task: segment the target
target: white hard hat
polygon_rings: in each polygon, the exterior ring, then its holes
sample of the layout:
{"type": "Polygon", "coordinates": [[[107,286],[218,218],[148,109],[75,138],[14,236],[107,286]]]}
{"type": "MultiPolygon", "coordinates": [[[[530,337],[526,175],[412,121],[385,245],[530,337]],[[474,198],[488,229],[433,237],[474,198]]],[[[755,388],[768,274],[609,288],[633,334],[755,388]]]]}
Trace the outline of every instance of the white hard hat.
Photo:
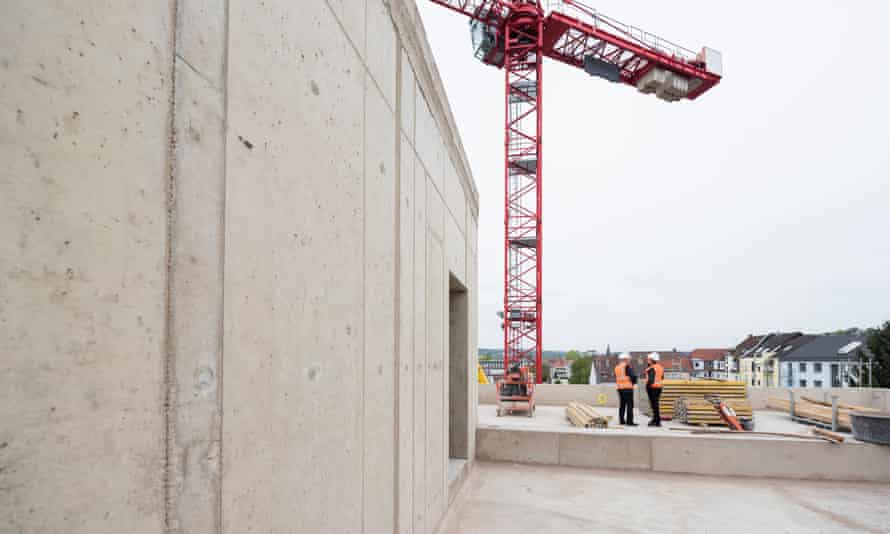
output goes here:
{"type": "Polygon", "coordinates": [[[648,358],[652,360],[652,361],[656,361],[656,362],[660,360],[660,356],[658,352],[651,352],[650,354],[649,352],[648,358]]]}
{"type": "Polygon", "coordinates": [[[632,358],[631,357],[630,353],[626,352],[619,354],[619,360],[629,360],[632,358]]]}

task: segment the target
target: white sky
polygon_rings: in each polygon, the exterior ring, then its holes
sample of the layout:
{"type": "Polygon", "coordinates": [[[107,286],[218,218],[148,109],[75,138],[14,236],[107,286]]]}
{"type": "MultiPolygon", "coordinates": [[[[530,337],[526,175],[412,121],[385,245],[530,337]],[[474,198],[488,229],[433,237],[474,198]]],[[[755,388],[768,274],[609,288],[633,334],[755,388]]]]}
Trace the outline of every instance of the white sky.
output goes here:
{"type": "MultiPolygon", "coordinates": [[[[669,104],[625,86],[611,84],[549,59],[544,70],[544,348],[652,349],[732,346],[750,333],[778,330],[801,330],[814,333],[854,326],[870,327],[890,318],[890,44],[890,1],[762,1],[736,2],[587,0],[604,13],[695,50],[706,44],[723,52],[724,82],[696,101],[669,104]]],[[[480,191],[479,252],[479,346],[500,347],[503,339],[495,313],[502,305],[503,73],[472,58],[466,19],[425,0],[416,0],[480,191]]]]}

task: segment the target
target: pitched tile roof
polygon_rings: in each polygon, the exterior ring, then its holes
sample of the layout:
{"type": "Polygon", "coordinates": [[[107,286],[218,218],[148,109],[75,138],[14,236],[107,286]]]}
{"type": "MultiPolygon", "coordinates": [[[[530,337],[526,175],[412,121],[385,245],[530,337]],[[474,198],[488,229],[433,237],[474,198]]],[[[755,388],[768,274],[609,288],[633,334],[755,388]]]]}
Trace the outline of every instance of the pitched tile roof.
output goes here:
{"type": "Polygon", "coordinates": [[[732,352],[732,348],[719,348],[715,349],[695,349],[690,356],[691,359],[699,359],[709,361],[722,360],[728,352],[732,352]]]}

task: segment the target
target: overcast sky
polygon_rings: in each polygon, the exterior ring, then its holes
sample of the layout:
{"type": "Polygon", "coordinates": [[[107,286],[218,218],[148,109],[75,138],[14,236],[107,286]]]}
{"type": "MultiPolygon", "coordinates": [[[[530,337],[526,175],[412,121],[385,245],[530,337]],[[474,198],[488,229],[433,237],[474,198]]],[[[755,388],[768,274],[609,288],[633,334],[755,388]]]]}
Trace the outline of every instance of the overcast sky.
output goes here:
{"type": "MultiPolygon", "coordinates": [[[[695,50],[706,44],[723,52],[724,82],[696,101],[669,104],[627,86],[610,84],[550,60],[544,68],[544,348],[606,348],[636,350],[733,346],[747,334],[778,330],[799,330],[814,333],[854,326],[868,327],[890,318],[890,72],[889,1],[759,1],[739,2],[588,0],[599,11],[695,50]]],[[[484,347],[501,347],[503,337],[495,314],[502,306],[503,73],[472,58],[466,19],[425,0],[417,1],[480,193],[479,248],[479,344],[484,347]]]]}

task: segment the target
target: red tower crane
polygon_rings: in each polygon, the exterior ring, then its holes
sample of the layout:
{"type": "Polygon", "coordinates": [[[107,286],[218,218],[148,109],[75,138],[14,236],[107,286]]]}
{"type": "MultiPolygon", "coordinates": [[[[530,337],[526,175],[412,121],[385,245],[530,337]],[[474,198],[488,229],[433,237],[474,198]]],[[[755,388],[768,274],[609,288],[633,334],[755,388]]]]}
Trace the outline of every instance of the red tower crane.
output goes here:
{"type": "Polygon", "coordinates": [[[429,0],[470,18],[471,37],[476,59],[505,71],[505,126],[504,307],[502,313],[504,336],[504,370],[506,374],[511,365],[534,365],[536,382],[542,381],[542,201],[542,60],[547,57],[583,70],[592,76],[627,85],[670,102],[695,99],[719,83],[722,75],[722,60],[719,52],[706,47],[697,53],[604,15],[576,0],[550,0],[545,7],[541,0],[429,0]]]}

